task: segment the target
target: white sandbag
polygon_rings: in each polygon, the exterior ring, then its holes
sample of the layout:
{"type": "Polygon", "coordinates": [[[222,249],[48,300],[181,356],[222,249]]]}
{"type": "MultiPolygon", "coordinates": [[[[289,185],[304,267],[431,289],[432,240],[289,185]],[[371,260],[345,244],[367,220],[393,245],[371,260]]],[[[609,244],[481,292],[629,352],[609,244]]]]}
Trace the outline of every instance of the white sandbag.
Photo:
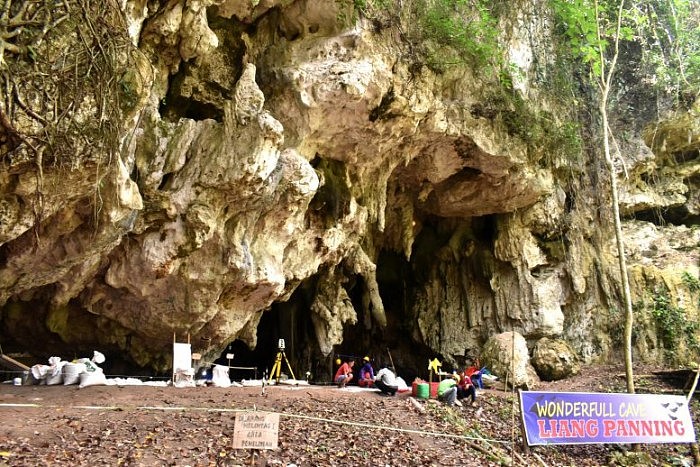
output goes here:
{"type": "Polygon", "coordinates": [[[30,373],[34,381],[40,384],[60,384],[62,380],[61,372],[64,362],[62,362],[60,357],[50,357],[48,360],[50,365],[44,365],[40,364],[34,365],[30,368],[30,373]]]}
{"type": "Polygon", "coordinates": [[[216,387],[222,387],[227,388],[231,386],[231,381],[229,375],[229,367],[215,364],[212,370],[212,384],[216,387]]]}
{"type": "Polygon", "coordinates": [[[66,385],[78,384],[80,381],[80,374],[86,371],[86,367],[84,363],[75,363],[69,362],[64,365],[62,370],[63,378],[63,384],[66,385]]]}
{"type": "MultiPolygon", "coordinates": [[[[54,369],[58,368],[60,369],[63,365],[66,362],[62,362],[62,358],[55,356],[48,358],[49,365],[54,369]]],[[[55,374],[55,369],[54,372],[55,374]]]]}
{"type": "Polygon", "coordinates": [[[190,368],[191,369],[179,369],[175,371],[173,382],[173,386],[178,388],[189,387],[197,387],[194,378],[194,369],[190,368]]]}
{"type": "Polygon", "coordinates": [[[84,371],[91,372],[101,370],[99,366],[94,362],[90,359],[86,358],[81,358],[76,361],[75,362],[83,364],[85,368],[84,371]]]}
{"type": "Polygon", "coordinates": [[[50,365],[50,369],[46,376],[45,381],[46,385],[58,385],[63,383],[63,377],[62,372],[63,366],[68,362],[60,360],[60,357],[50,357],[49,360],[50,365]]]}
{"type": "Polygon", "coordinates": [[[100,364],[104,363],[106,358],[105,359],[105,355],[98,351],[94,351],[93,354],[92,362],[93,362],[99,365],[100,364]]]}
{"type": "Polygon", "coordinates": [[[33,378],[41,383],[45,382],[45,378],[50,371],[50,366],[41,364],[36,364],[31,367],[30,371],[33,378]]]}
{"type": "Polygon", "coordinates": [[[100,370],[89,372],[82,372],[80,375],[80,381],[79,388],[98,385],[106,385],[106,378],[101,368],[100,370]]]}
{"type": "MultiPolygon", "coordinates": [[[[259,387],[263,385],[263,381],[264,380],[249,380],[243,379],[240,384],[244,387],[259,387]]],[[[274,381],[268,383],[266,380],[264,383],[266,385],[275,385],[274,381]]]]}
{"type": "Polygon", "coordinates": [[[58,374],[48,374],[45,379],[45,384],[48,385],[59,385],[63,383],[63,376],[61,372],[59,370],[58,374]]]}

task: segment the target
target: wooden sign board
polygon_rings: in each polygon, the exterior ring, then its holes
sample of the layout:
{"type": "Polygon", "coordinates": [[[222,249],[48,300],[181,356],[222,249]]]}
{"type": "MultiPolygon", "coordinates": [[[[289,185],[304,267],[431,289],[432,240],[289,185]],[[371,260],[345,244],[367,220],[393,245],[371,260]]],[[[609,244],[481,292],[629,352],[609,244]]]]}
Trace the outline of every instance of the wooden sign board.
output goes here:
{"type": "Polygon", "coordinates": [[[250,412],[236,412],[233,441],[233,449],[278,449],[279,420],[279,414],[255,411],[250,412]]]}

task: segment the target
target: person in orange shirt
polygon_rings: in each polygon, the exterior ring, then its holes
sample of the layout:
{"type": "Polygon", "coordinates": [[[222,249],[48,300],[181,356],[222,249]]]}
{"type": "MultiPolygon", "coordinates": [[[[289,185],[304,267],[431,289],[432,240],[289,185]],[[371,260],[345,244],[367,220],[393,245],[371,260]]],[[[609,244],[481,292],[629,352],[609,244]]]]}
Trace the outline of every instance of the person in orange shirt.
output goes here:
{"type": "Polygon", "coordinates": [[[345,387],[353,378],[352,369],[355,363],[353,359],[343,362],[337,371],[334,378],[334,382],[341,388],[345,387]]]}

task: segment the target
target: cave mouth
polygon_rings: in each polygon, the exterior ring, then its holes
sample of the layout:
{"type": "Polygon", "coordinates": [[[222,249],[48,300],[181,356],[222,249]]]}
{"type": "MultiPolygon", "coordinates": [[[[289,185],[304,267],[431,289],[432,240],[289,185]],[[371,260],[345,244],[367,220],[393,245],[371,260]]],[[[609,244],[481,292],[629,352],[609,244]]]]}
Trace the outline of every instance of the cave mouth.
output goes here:
{"type": "MultiPolygon", "coordinates": [[[[453,254],[445,256],[441,251],[454,248],[470,257],[460,256],[456,259],[474,280],[488,281],[484,274],[488,254],[478,252],[492,251],[497,229],[494,215],[465,220],[434,218],[423,219],[421,232],[416,239],[412,257],[407,259],[404,253],[388,249],[381,249],[376,259],[376,278],[387,321],[386,328],[380,328],[365,308],[367,284],[362,276],[349,274],[343,285],[357,314],[357,323],[344,325],[342,342],[334,347],[330,355],[325,356],[321,353],[311,316],[310,308],[315,296],[317,276],[304,280],[292,294],[287,302],[273,304],[269,310],[264,312],[257,327],[257,346],[251,350],[243,341],[235,340],[229,344],[215,363],[227,365],[226,353],[234,353],[231,367],[256,367],[259,379],[270,374],[278,352],[278,339],[285,339],[285,353],[296,379],[306,379],[308,371],[312,384],[330,384],[337,368],[336,359],[353,358],[359,365],[365,355],[371,358],[375,370],[383,366],[393,366],[409,386],[416,377],[428,379],[427,362],[435,358],[445,362],[447,356],[438,353],[422,342],[415,305],[417,294],[431,279],[428,273],[435,265],[436,258],[444,257],[452,261],[453,254]]],[[[232,368],[229,375],[235,380],[253,377],[253,371],[232,368]]],[[[464,355],[448,355],[459,364],[467,361],[470,350],[464,349],[464,355]]],[[[282,361],[282,372],[288,374],[286,363],[282,361]]]]}
{"type": "Polygon", "coordinates": [[[291,379],[290,368],[296,380],[308,379],[314,382],[331,381],[329,374],[333,356],[324,357],[321,352],[310,315],[311,291],[315,288],[316,278],[310,278],[300,284],[288,301],[273,304],[270,309],[264,312],[257,327],[257,342],[255,348],[250,349],[246,343],[238,339],[230,342],[221,354],[213,363],[223,365],[229,365],[226,354],[234,354],[229,366],[242,368],[230,368],[229,375],[233,380],[269,378],[280,349],[279,342],[284,339],[284,355],[286,359],[281,362],[281,372],[291,379]],[[254,366],[255,370],[247,369],[254,366]]]}
{"type": "MultiPolygon", "coordinates": [[[[337,368],[336,359],[354,359],[358,368],[364,356],[370,357],[375,371],[384,366],[393,366],[409,386],[416,377],[426,377],[427,360],[440,356],[423,344],[416,343],[412,336],[415,332],[415,318],[411,309],[411,289],[415,284],[413,267],[403,254],[382,249],[377,260],[377,280],[387,319],[387,326],[383,329],[377,326],[363,306],[363,293],[366,284],[360,276],[353,276],[343,285],[357,313],[357,324],[346,323],[343,330],[343,339],[327,357],[321,353],[309,310],[315,288],[316,278],[310,278],[303,282],[285,303],[274,303],[270,309],[263,313],[257,328],[257,344],[253,350],[240,340],[231,341],[213,364],[230,365],[226,354],[234,354],[229,375],[234,380],[269,377],[279,351],[279,339],[285,339],[285,354],[296,379],[308,379],[313,384],[330,384],[337,368]]],[[[291,378],[286,362],[282,361],[281,372],[291,378]]]]}
{"type": "Polygon", "coordinates": [[[317,371],[324,363],[314,335],[310,315],[297,312],[300,308],[292,296],[289,302],[274,304],[269,311],[264,312],[257,328],[257,345],[251,349],[245,342],[238,340],[232,341],[213,363],[232,366],[229,373],[232,380],[269,378],[280,349],[279,340],[284,339],[284,355],[286,359],[281,362],[281,373],[292,379],[289,368],[297,380],[307,379],[307,371],[310,380],[315,380],[325,373],[317,371]],[[233,354],[234,358],[230,361],[226,358],[227,354],[233,354]]]}
{"type": "Polygon", "coordinates": [[[689,211],[685,205],[670,207],[662,209],[660,208],[649,209],[635,212],[632,216],[627,216],[636,220],[648,222],[658,226],[673,225],[683,225],[690,227],[697,224],[700,220],[700,216],[689,211]]]}
{"type": "MultiPolygon", "coordinates": [[[[415,306],[418,291],[425,288],[429,269],[436,267],[436,261],[455,261],[453,254],[441,255],[446,248],[474,256],[459,256],[460,265],[473,280],[488,280],[478,275],[487,269],[479,251],[491,251],[496,226],[493,218],[464,220],[429,218],[421,220],[422,230],[414,242],[413,255],[408,259],[404,253],[388,248],[380,249],[376,258],[376,278],[387,321],[386,328],[379,328],[367,309],[367,284],[363,276],[346,271],[343,286],[357,313],[357,323],[345,323],[342,340],[328,356],[321,353],[310,309],[317,293],[317,275],[301,282],[286,302],[275,303],[263,313],[257,327],[257,346],[251,350],[243,340],[234,340],[225,345],[213,360],[208,356],[198,369],[215,364],[231,366],[230,376],[235,380],[262,378],[272,370],[279,348],[279,340],[284,339],[286,356],[296,379],[308,379],[314,384],[329,384],[337,368],[336,358],[354,357],[358,364],[365,355],[371,358],[376,369],[385,365],[394,367],[408,385],[417,377],[427,378],[427,361],[437,357],[443,362],[447,356],[460,362],[460,355],[443,356],[423,343],[418,326],[418,311],[415,306]],[[226,354],[234,354],[230,362],[226,354]],[[471,249],[465,247],[473,244],[477,245],[471,249]]],[[[59,355],[67,359],[91,357],[93,349],[99,349],[107,358],[103,368],[107,375],[146,377],[169,379],[171,362],[166,346],[157,367],[163,370],[139,366],[130,358],[131,336],[126,336],[126,343],[108,344],[97,342],[99,335],[93,331],[106,326],[99,316],[90,314],[76,301],[66,308],[64,322],[81,323],[79,330],[71,328],[70,342],[64,342],[58,334],[35,323],[47,321],[46,298],[55,292],[48,287],[42,295],[30,302],[10,301],[0,309],[0,342],[5,353],[33,349],[33,363],[45,364],[50,356],[59,355]],[[30,312],[35,317],[31,320],[22,319],[30,312]],[[46,343],[40,349],[36,345],[36,341],[46,343]]],[[[283,361],[282,372],[288,373],[287,364],[283,361]]]]}

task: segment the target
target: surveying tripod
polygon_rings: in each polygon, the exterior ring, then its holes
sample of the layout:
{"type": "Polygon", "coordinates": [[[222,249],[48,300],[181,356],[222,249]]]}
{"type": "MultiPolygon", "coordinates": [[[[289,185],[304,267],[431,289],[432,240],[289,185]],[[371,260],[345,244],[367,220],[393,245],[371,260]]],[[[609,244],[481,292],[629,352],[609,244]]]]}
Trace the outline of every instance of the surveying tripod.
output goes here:
{"type": "Polygon", "coordinates": [[[278,348],[278,352],[270,374],[268,384],[272,382],[274,376],[276,383],[279,383],[280,373],[281,372],[282,360],[284,360],[291,375],[292,379],[296,379],[294,373],[286,356],[285,349],[285,343],[284,339],[279,339],[278,348]]]}

